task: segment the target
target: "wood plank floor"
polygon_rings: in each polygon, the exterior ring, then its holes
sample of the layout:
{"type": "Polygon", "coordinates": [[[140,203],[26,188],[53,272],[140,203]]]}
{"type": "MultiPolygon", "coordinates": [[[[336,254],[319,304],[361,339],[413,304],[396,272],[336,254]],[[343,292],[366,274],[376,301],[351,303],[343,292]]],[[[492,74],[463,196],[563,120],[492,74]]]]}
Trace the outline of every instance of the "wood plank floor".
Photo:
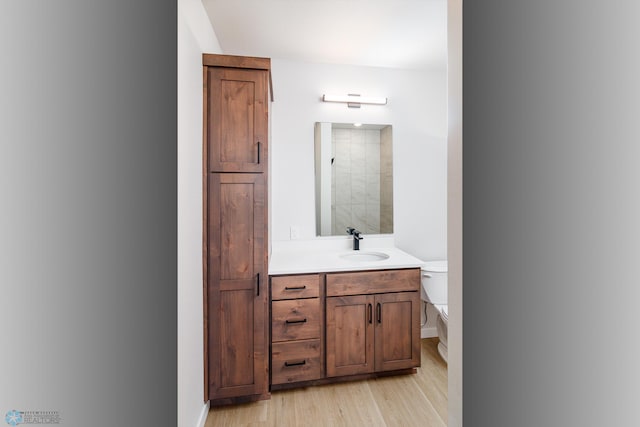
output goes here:
{"type": "Polygon", "coordinates": [[[447,366],[438,355],[437,350],[438,338],[422,339],[421,366],[416,374],[391,377],[273,392],[270,399],[253,403],[212,408],[209,412],[205,427],[241,427],[266,426],[289,427],[314,426],[377,427],[409,427],[414,426],[443,427],[447,426],[447,366]]]}

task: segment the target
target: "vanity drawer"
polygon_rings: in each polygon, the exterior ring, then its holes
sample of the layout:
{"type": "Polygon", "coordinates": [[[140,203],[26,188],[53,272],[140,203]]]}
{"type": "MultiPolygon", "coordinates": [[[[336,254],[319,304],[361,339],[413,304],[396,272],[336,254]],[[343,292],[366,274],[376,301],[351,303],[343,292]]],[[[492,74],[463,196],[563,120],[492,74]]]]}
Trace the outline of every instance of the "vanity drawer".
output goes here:
{"type": "Polygon", "coordinates": [[[310,299],[303,299],[272,301],[272,342],[315,338],[320,338],[321,314],[320,298],[312,298],[310,299]]]}
{"type": "Polygon", "coordinates": [[[319,339],[277,343],[272,344],[272,384],[282,384],[294,382],[312,380],[321,378],[321,369],[322,365],[319,339]]]}
{"type": "Polygon", "coordinates": [[[326,289],[327,297],[384,293],[390,292],[419,291],[421,277],[419,267],[414,269],[394,270],[385,270],[327,274],[326,279],[327,284],[326,289]]]}
{"type": "Polygon", "coordinates": [[[308,275],[280,276],[275,276],[271,277],[271,294],[273,300],[318,297],[319,295],[319,288],[320,274],[310,274],[308,275]]]}

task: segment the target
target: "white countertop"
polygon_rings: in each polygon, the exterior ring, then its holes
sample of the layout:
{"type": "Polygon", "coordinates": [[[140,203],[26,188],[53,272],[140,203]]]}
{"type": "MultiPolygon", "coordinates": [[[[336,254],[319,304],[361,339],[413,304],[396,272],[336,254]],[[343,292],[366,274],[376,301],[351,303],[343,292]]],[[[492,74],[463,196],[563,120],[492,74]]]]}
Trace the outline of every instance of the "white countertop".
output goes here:
{"type": "Polygon", "coordinates": [[[389,258],[383,260],[369,261],[356,261],[344,259],[340,255],[352,253],[357,251],[324,247],[314,248],[303,248],[299,247],[291,248],[273,248],[269,263],[269,275],[297,274],[366,270],[396,269],[421,267],[425,262],[395,247],[383,246],[381,247],[368,247],[359,253],[368,253],[372,252],[388,254],[389,258]]]}

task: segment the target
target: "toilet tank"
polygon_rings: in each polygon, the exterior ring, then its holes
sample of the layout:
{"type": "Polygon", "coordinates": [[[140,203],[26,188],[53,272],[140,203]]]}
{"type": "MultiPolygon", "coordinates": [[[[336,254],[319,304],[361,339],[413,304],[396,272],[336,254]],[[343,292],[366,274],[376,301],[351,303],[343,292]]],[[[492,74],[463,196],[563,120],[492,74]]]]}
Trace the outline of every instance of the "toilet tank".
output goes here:
{"type": "Polygon", "coordinates": [[[440,260],[438,261],[431,261],[425,262],[421,268],[422,278],[422,299],[433,304],[446,305],[448,300],[447,297],[448,293],[447,284],[447,280],[448,264],[446,260],[440,260]]]}

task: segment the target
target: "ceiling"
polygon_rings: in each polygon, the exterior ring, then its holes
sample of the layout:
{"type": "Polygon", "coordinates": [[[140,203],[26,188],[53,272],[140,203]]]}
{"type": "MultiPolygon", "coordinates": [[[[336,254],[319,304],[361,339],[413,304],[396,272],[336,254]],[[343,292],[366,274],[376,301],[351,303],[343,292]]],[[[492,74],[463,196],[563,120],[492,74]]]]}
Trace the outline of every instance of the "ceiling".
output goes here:
{"type": "Polygon", "coordinates": [[[409,69],[425,69],[446,66],[447,50],[446,38],[447,34],[447,0],[202,0],[223,52],[229,54],[266,57],[302,61],[409,69]]]}

